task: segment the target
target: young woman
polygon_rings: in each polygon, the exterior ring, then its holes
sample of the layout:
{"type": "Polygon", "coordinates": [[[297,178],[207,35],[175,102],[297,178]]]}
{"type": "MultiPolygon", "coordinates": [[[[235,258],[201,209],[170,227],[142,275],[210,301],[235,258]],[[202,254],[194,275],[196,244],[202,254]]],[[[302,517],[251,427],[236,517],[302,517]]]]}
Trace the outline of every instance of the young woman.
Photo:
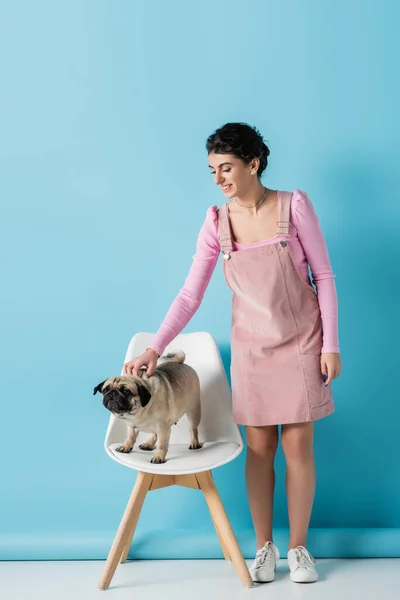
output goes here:
{"type": "Polygon", "coordinates": [[[236,423],[246,426],[247,453],[246,464],[246,484],[257,544],[255,560],[250,570],[254,581],[265,582],[274,580],[279,552],[273,542],[272,527],[273,498],[275,481],[274,460],[278,444],[278,425],[281,425],[281,441],[287,466],[286,477],[290,531],[288,557],[291,579],[296,582],[312,582],[317,580],[316,562],[305,546],[314,497],[316,479],[313,452],[314,421],[330,415],[334,410],[330,383],[340,374],[341,364],[338,341],[338,313],[336,287],[324,237],[311,202],[306,193],[297,189],[290,193],[265,188],[260,179],[268,163],[269,150],[257,129],[243,123],[228,123],[215,131],[208,139],[206,144],[211,172],[227,201],[219,210],[214,205],[209,208],[198,237],[196,254],[185,284],[171,306],[152,344],[142,355],[124,365],[124,373],[137,375],[139,369],[146,364],[149,375],[153,372],[158,358],[167,346],[183,329],[198,309],[221,252],[225,279],[233,294],[231,340],[231,372],[233,415],[236,423]],[[311,269],[316,294],[309,278],[308,264],[311,269]]]}

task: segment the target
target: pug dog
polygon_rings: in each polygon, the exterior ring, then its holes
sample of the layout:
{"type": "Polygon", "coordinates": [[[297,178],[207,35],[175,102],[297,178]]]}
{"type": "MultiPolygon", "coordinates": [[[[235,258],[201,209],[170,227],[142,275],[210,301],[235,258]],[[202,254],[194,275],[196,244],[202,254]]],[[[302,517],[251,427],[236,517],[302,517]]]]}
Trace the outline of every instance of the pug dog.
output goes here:
{"type": "Polygon", "coordinates": [[[117,417],[123,419],[127,426],[127,440],[115,450],[119,452],[127,453],[131,452],[140,431],[150,433],[151,437],[144,443],[139,446],[141,450],[156,451],[150,463],[157,464],[165,463],[170,439],[171,427],[179,421],[182,416],[186,414],[189,422],[191,439],[189,450],[201,449],[202,445],[198,438],[198,427],[201,419],[200,384],[197,373],[191,366],[184,364],[185,358],[185,352],[179,351],[159,358],[153,374],[148,378],[145,366],[139,372],[139,376],[125,375],[108,378],[94,388],[93,394],[100,392],[103,396],[103,405],[117,417]]]}

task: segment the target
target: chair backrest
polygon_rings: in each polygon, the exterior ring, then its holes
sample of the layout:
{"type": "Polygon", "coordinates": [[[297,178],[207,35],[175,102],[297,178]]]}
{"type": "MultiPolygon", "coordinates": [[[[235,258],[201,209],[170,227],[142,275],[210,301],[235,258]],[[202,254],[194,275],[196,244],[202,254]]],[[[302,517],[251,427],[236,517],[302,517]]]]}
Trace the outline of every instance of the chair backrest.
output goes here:
{"type": "MultiPolygon", "coordinates": [[[[201,442],[211,442],[215,441],[228,442],[235,442],[242,448],[243,441],[239,427],[233,421],[231,409],[231,392],[219,350],[215,340],[212,335],[206,332],[194,332],[196,333],[181,334],[167,347],[164,354],[177,350],[183,350],[187,356],[185,362],[195,369],[200,379],[202,416],[199,428],[199,437],[201,442]]],[[[128,347],[124,362],[125,363],[144,352],[151,344],[155,334],[140,332],[133,337],[128,347]]],[[[111,415],[110,421],[106,437],[105,445],[124,441],[126,434],[126,427],[123,421],[111,415]]],[[[187,444],[189,440],[189,431],[187,419],[185,415],[172,430],[170,444],[187,444]]],[[[143,439],[142,434],[138,441],[143,439]]]]}

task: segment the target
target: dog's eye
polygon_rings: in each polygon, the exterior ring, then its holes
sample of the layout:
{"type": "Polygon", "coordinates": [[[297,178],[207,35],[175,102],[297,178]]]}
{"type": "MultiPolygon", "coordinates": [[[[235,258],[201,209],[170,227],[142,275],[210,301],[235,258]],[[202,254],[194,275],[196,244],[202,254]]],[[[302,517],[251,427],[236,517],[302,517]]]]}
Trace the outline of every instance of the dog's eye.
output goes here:
{"type": "Polygon", "coordinates": [[[130,395],[131,393],[129,389],[123,389],[122,391],[124,395],[130,395]]]}

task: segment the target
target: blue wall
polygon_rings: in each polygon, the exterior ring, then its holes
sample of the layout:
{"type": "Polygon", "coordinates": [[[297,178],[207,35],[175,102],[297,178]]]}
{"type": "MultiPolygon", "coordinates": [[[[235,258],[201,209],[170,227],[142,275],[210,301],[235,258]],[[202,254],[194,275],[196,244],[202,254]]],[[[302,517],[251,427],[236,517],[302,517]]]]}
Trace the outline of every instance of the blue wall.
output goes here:
{"type": "MultiPolygon", "coordinates": [[[[105,558],[135,479],[135,472],[113,463],[102,450],[108,415],[91,390],[108,375],[119,373],[129,340],[138,331],[156,331],[190,268],[198,231],[208,206],[225,201],[208,173],[205,138],[225,121],[240,120],[257,125],[271,147],[270,165],[264,184],[281,189],[302,188],[310,194],[326,237],[338,288],[343,373],[333,386],[337,412],[316,424],[317,490],[311,524],[310,546],[316,556],[400,555],[400,479],[398,358],[399,320],[399,200],[398,37],[399,5],[396,1],[337,0],[222,2],[75,0],[53,1],[2,3],[0,25],[2,68],[0,165],[3,291],[1,295],[1,437],[0,558],[105,558]]],[[[220,556],[218,545],[203,497],[193,490],[168,488],[148,495],[131,556],[220,556]],[[158,531],[176,544],[163,548],[158,531]]],[[[235,462],[214,472],[216,482],[246,556],[252,556],[254,541],[244,485],[244,453],[235,462]]],[[[209,330],[218,340],[226,367],[229,363],[230,294],[218,265],[202,305],[185,331],[209,330]]],[[[274,524],[284,553],[288,523],[284,484],[284,459],[279,450],[274,524]]]]}

